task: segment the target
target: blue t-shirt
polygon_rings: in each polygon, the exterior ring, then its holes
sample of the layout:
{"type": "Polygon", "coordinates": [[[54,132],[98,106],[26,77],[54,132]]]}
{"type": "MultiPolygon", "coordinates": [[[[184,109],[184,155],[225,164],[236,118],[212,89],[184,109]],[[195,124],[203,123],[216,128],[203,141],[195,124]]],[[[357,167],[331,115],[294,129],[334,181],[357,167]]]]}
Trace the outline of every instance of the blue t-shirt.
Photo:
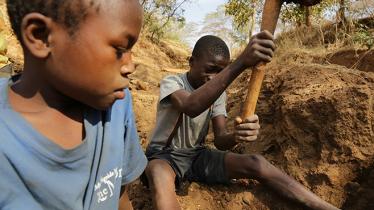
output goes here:
{"type": "Polygon", "coordinates": [[[100,209],[111,210],[118,209],[118,204],[121,186],[134,181],[143,171],[147,162],[138,140],[137,132],[132,109],[130,92],[126,89],[126,98],[116,101],[110,109],[105,113],[89,108],[85,111],[84,116],[85,140],[74,149],[66,150],[49,140],[32,127],[21,115],[11,109],[8,100],[8,79],[0,79],[0,210],[37,210],[41,209],[52,210],[58,209],[65,210],[93,210],[100,209]]]}

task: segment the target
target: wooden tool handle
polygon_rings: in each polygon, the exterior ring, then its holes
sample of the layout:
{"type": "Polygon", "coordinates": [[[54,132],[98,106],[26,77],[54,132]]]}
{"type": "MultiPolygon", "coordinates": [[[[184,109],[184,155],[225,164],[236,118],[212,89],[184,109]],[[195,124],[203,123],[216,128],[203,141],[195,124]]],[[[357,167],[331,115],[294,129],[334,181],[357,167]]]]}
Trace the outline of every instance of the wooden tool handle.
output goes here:
{"type": "MultiPolygon", "coordinates": [[[[262,63],[256,67],[252,72],[248,88],[248,91],[246,99],[244,103],[242,112],[241,116],[242,120],[246,119],[254,114],[262,83],[265,73],[265,64],[262,63]]],[[[274,34],[282,3],[284,3],[280,0],[266,0],[264,7],[262,21],[261,26],[261,30],[267,30],[274,34]]]]}
{"type": "Polygon", "coordinates": [[[265,65],[267,64],[262,64],[252,70],[251,78],[249,82],[247,94],[244,104],[241,116],[242,121],[243,120],[255,114],[255,111],[257,102],[262,84],[265,74],[265,65]]]}

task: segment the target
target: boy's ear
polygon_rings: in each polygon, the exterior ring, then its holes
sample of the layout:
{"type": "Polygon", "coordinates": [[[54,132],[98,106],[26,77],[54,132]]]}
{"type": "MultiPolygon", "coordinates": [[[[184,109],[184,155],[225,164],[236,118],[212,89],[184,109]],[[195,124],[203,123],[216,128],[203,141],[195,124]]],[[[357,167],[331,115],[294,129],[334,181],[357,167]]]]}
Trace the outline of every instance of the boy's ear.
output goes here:
{"type": "Polygon", "coordinates": [[[192,55],[189,59],[189,66],[191,67],[194,60],[194,57],[192,55]]]}
{"type": "Polygon", "coordinates": [[[50,50],[50,45],[48,39],[50,32],[52,22],[51,18],[45,16],[39,13],[29,13],[24,17],[22,21],[21,28],[22,40],[23,44],[32,55],[38,58],[45,58],[49,56],[50,50]]]}

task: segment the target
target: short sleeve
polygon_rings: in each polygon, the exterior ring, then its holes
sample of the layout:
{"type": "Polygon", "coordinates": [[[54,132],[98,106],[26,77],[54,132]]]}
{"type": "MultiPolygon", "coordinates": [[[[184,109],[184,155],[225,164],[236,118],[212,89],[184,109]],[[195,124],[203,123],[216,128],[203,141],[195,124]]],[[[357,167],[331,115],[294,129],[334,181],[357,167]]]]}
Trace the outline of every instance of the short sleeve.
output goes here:
{"type": "Polygon", "coordinates": [[[184,89],[184,84],[181,78],[177,75],[170,75],[172,76],[168,76],[163,79],[160,84],[160,97],[159,99],[160,103],[171,94],[178,90],[183,89],[184,89]]]}
{"type": "Polygon", "coordinates": [[[218,99],[217,99],[213,105],[212,110],[212,118],[216,117],[217,116],[222,115],[226,117],[227,117],[226,106],[226,100],[227,96],[225,92],[224,91],[218,99]]]}
{"type": "Polygon", "coordinates": [[[123,166],[122,181],[122,185],[130,183],[137,179],[143,172],[147,164],[147,160],[142,149],[140,144],[133,112],[131,95],[129,91],[126,93],[127,101],[127,107],[125,121],[124,143],[123,166]]]}

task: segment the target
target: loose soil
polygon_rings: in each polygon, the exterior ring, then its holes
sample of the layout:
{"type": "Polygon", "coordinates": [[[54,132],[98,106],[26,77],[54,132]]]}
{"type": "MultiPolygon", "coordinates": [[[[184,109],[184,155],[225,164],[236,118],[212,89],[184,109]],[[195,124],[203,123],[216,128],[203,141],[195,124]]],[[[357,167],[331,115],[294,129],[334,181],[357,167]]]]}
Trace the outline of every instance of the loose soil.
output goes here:
{"type": "Polygon", "coordinates": [[[332,64],[336,64],[344,66],[348,68],[361,70],[362,71],[373,72],[374,70],[373,64],[374,62],[374,50],[354,50],[350,49],[348,50],[343,50],[336,53],[330,54],[326,60],[326,62],[328,62],[332,64]]]}

